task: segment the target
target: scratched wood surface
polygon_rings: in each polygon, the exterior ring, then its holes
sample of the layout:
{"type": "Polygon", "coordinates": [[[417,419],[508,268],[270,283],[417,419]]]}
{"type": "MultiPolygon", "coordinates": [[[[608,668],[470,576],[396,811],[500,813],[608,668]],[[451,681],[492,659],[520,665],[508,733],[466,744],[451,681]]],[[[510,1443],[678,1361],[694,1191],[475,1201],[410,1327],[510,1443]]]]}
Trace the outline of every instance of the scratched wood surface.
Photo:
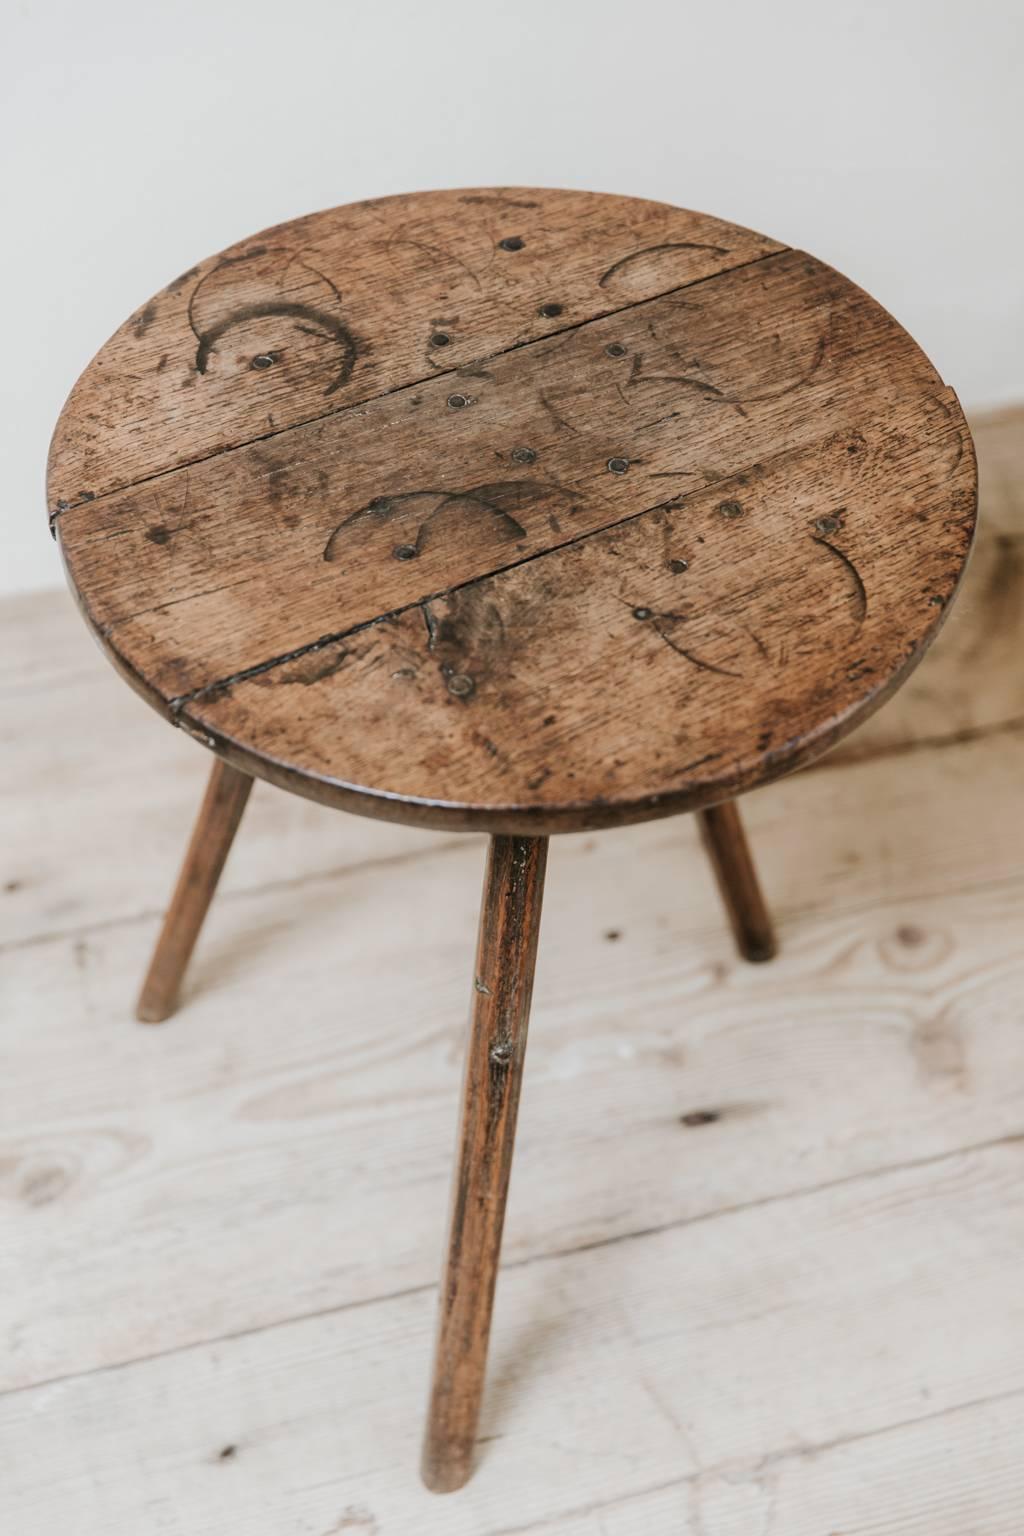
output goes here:
{"type": "Polygon", "coordinates": [[[815,259],[701,216],[629,199],[533,192],[432,194],[333,211],[238,247],[187,275],[119,331],[76,386],[56,432],[50,468],[51,510],[70,579],[86,616],[119,669],[159,711],[245,769],[326,803],[423,826],[541,832],[611,825],[694,807],[778,776],[823,751],[889,695],[929,645],[955,592],[973,532],[976,486],[973,448],[955,396],[906,333],[860,289],[815,259]],[[314,319],[315,285],[326,285],[334,304],[314,319]]]}
{"type": "Polygon", "coordinates": [[[983,466],[980,541],[948,626],[894,703],[814,768],[751,796],[744,809],[783,947],[771,967],[743,967],[735,955],[690,818],[561,840],[553,847],[479,1471],[465,1492],[441,1504],[419,1488],[416,1474],[484,845],[334,813],[258,784],[173,1031],[133,1028],[130,1002],[208,767],[204,752],[148,714],[101,660],[62,593],[0,606],[1,1007],[5,1069],[0,1078],[0,1329],[7,1345],[0,1382],[0,1528],[48,1536],[136,1531],[481,1536],[532,1529],[554,1536],[777,1530],[801,1536],[1018,1536],[1021,1503],[1018,1254],[1021,1244],[1022,857],[1024,416],[972,423],[983,466]]]}

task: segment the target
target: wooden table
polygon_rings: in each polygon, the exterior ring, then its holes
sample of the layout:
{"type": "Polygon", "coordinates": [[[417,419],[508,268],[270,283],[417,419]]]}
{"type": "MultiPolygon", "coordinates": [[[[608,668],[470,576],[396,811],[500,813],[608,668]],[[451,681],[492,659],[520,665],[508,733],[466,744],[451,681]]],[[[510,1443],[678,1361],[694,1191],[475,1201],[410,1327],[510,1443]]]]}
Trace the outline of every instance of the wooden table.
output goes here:
{"type": "Polygon", "coordinates": [[[487,830],[491,836],[476,962],[463,1112],[423,1475],[433,1489],[454,1489],[468,1478],[481,1397],[524,1053],[549,835],[696,810],[742,954],[767,960],[775,945],[733,798],[818,756],[882,702],[911,671],[940,627],[963,571],[976,519],[974,450],[956,396],[897,322],[852,283],[815,259],[742,228],[662,204],[575,192],[492,189],[410,195],[337,208],[267,231],[185,272],[124,323],[76,384],[55,431],[49,466],[50,519],[83,614],[117,668],[159,711],[216,753],[210,785],[138,1006],[144,1021],[167,1018],[255,777],[343,809],[423,827],[487,830]]]}

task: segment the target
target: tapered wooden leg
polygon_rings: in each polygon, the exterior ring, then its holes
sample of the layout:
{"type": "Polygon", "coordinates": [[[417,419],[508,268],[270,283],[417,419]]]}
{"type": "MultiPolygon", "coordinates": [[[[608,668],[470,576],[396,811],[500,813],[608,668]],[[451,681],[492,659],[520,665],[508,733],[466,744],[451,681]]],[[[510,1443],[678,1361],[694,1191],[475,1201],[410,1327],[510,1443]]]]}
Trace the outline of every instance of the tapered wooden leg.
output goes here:
{"type": "Polygon", "coordinates": [[[526,1042],[547,852],[547,839],[498,836],[491,840],[484,886],[459,1139],[451,1209],[449,1248],[440,1290],[438,1335],[422,1467],[423,1479],[430,1489],[442,1493],[460,1488],[469,1477],[483,1390],[488,1344],[526,1042]]]}
{"type": "Polygon", "coordinates": [[[137,1018],[144,1023],[162,1022],[174,1011],[179,987],[240,822],[252,785],[252,778],[219,759],[215,763],[169,908],[137,1003],[137,1018]]]}
{"type": "Polygon", "coordinates": [[[749,961],[756,962],[770,960],[776,954],[776,943],[770,918],[762,895],[736,803],[732,800],[697,813],[704,846],[710,859],[741,955],[749,961]]]}

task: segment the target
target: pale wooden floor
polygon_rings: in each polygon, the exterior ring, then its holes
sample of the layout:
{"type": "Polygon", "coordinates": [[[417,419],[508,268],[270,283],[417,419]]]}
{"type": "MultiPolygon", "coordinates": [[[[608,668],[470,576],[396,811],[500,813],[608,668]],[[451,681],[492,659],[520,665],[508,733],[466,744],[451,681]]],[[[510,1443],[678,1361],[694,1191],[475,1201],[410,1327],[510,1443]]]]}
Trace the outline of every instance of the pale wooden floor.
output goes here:
{"type": "Polygon", "coordinates": [[[432,1498],[416,1478],[482,855],[480,841],[412,833],[328,813],[258,785],[177,1018],[159,1030],[132,1024],[131,1003],[209,763],[203,751],[148,712],[103,663],[63,594],[8,601],[1,614],[2,934],[0,1528],[7,1536],[256,1536],[692,1533],[697,1536],[1017,1536],[1024,1526],[1024,825],[1020,796],[1024,763],[1024,412],[978,423],[985,527],[960,604],[935,651],[899,699],[820,767],[747,799],[748,824],[784,946],[774,965],[751,969],[736,960],[688,819],[554,844],[478,1475],[460,1496],[432,1498]]]}

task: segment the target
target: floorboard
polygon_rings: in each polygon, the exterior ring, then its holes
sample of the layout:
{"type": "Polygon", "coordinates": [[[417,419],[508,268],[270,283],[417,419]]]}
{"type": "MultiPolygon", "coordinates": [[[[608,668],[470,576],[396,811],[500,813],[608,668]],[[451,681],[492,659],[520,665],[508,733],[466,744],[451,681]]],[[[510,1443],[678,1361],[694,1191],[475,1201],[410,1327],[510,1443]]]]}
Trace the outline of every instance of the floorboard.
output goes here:
{"type": "Polygon", "coordinates": [[[159,721],[110,672],[63,593],[30,595],[0,604],[0,1001],[4,1064],[0,1085],[0,1338],[0,1530],[30,1533],[385,1533],[751,1536],[998,1536],[1020,1530],[1024,1397],[1019,1260],[1022,1244],[1024,913],[1024,411],[976,422],[983,491],[981,531],[961,599],[935,649],[896,700],[818,766],[748,797],[744,814],[783,945],[776,963],[750,968],[737,959],[688,819],[554,843],[478,1474],[458,1498],[431,1499],[415,1479],[482,859],[481,840],[419,833],[331,813],[258,785],[174,1021],[156,1029],[133,1025],[130,1007],[208,767],[203,750],[159,721]]]}

